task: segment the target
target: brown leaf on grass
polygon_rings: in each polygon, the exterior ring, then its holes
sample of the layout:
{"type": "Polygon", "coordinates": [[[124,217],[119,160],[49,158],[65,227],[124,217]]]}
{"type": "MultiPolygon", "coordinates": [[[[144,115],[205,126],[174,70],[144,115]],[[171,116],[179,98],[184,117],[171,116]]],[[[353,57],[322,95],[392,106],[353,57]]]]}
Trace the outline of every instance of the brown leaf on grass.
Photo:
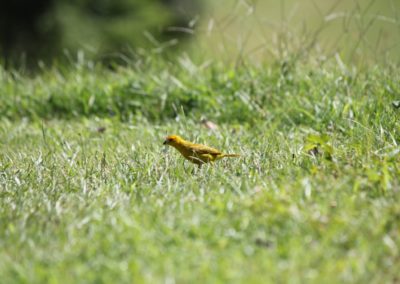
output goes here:
{"type": "Polygon", "coordinates": [[[206,119],[202,119],[201,122],[202,125],[208,129],[212,130],[216,130],[218,129],[218,125],[206,119]]]}
{"type": "Polygon", "coordinates": [[[106,131],[106,127],[98,127],[97,130],[98,133],[104,133],[106,131]]]}
{"type": "Polygon", "coordinates": [[[308,154],[314,156],[314,157],[319,155],[320,153],[317,146],[315,146],[313,147],[307,151],[308,154]]]}
{"type": "Polygon", "coordinates": [[[260,238],[256,238],[255,240],[255,244],[260,247],[269,248],[273,247],[274,245],[275,244],[271,241],[260,238]]]}

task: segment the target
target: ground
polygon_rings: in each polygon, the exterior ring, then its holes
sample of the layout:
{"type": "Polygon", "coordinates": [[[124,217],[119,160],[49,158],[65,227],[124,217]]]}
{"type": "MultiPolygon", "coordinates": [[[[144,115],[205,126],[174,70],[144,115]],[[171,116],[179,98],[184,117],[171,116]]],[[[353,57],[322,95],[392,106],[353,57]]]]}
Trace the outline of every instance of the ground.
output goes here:
{"type": "Polygon", "coordinates": [[[0,72],[0,187],[0,276],[5,283],[102,283],[161,282],[172,283],[237,282],[264,283],[289,282],[294,283],[315,282],[390,283],[399,281],[400,261],[400,217],[399,182],[400,170],[399,125],[400,111],[397,107],[400,91],[398,68],[392,66],[378,66],[364,69],[346,68],[333,60],[316,64],[295,62],[286,62],[256,67],[235,67],[213,64],[200,68],[200,64],[184,65],[154,62],[140,69],[129,66],[114,70],[91,64],[49,70],[33,77],[4,70],[0,72]],[[226,159],[199,169],[186,161],[173,149],[165,149],[162,144],[167,134],[178,134],[190,140],[243,156],[237,159],[226,159]],[[208,129],[200,122],[204,117],[218,125],[218,129],[208,129]]]}

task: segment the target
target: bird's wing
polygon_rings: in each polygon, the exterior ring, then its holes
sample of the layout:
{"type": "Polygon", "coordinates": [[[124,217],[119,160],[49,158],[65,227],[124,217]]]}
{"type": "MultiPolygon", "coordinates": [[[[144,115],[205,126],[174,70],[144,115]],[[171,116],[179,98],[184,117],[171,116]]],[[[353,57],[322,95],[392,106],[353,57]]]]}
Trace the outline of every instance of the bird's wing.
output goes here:
{"type": "Polygon", "coordinates": [[[198,144],[194,144],[192,150],[193,148],[193,152],[197,154],[203,154],[218,155],[222,154],[219,150],[203,145],[198,144]]]}

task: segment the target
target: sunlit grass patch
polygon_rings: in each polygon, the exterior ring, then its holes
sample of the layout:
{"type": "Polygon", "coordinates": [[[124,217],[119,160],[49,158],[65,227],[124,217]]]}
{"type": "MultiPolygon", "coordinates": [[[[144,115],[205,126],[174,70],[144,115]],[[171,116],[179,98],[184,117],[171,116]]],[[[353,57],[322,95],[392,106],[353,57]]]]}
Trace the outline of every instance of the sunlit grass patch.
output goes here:
{"type": "Polygon", "coordinates": [[[312,64],[295,63],[283,72],[281,64],[236,69],[217,64],[197,69],[192,75],[182,64],[172,67],[166,63],[139,69],[125,67],[112,71],[100,66],[48,71],[33,78],[21,74],[1,73],[0,157],[0,274],[6,283],[35,282],[167,282],[308,282],[394,282],[398,270],[399,224],[399,111],[395,105],[399,92],[399,73],[394,66],[378,67],[368,70],[344,70],[333,61],[318,69],[312,64]],[[241,158],[221,161],[198,169],[174,151],[164,149],[162,144],[167,134],[178,134],[192,141],[241,154],[241,158]],[[204,122],[204,118],[218,126],[210,128],[204,122]]]}

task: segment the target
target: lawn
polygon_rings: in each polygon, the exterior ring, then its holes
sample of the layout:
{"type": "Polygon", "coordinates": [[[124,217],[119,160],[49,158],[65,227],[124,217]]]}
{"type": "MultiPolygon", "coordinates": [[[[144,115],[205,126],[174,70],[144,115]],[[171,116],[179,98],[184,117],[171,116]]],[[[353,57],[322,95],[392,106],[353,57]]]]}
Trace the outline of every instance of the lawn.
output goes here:
{"type": "Polygon", "coordinates": [[[111,69],[89,62],[81,62],[69,67],[44,69],[40,74],[33,76],[14,71],[0,70],[0,283],[322,283],[394,283],[399,281],[400,261],[400,108],[400,72],[396,65],[381,65],[360,69],[333,60],[286,61],[258,66],[246,65],[234,67],[218,63],[203,64],[183,57],[175,62],[161,61],[156,59],[111,69]],[[242,154],[240,158],[222,160],[199,169],[186,161],[172,148],[164,149],[162,142],[167,134],[174,134],[230,152],[242,154]],[[205,117],[218,125],[218,129],[209,129],[199,122],[205,117]]]}

